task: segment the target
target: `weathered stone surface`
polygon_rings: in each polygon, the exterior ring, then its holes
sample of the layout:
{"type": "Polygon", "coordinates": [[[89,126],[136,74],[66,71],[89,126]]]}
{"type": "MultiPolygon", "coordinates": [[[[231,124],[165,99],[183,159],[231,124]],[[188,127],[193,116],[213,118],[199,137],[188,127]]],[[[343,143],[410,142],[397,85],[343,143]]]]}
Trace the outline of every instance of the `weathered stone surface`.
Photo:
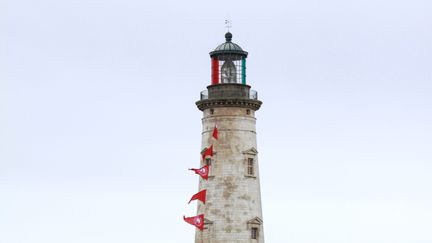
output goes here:
{"type": "Polygon", "coordinates": [[[196,102],[197,108],[203,111],[210,108],[219,107],[240,107],[247,108],[253,110],[257,110],[261,107],[262,102],[257,99],[257,93],[250,93],[252,92],[249,85],[238,84],[234,83],[224,84],[211,85],[207,87],[208,95],[204,98],[196,102]]]}
{"type": "Polygon", "coordinates": [[[204,213],[206,218],[206,228],[203,232],[197,230],[195,243],[264,243],[264,238],[262,220],[262,215],[256,137],[256,128],[255,110],[247,107],[238,107],[212,107],[213,113],[208,109],[203,110],[204,116],[202,120],[203,125],[202,140],[202,149],[213,143],[214,153],[210,170],[210,177],[208,181],[200,179],[199,190],[207,189],[207,205],[198,204],[198,214],[204,213]],[[254,175],[248,175],[248,158],[254,159],[254,175]],[[251,227],[259,227],[258,239],[251,239],[251,227]],[[215,140],[211,137],[213,129],[216,124],[219,131],[219,139],[215,140]]]}

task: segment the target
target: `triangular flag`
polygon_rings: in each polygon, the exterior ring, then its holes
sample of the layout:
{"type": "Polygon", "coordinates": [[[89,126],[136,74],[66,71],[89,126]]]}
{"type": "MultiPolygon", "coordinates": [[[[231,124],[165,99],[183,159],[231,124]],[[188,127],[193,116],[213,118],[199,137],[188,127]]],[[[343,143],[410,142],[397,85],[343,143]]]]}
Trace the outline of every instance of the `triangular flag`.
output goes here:
{"type": "Polygon", "coordinates": [[[218,130],[216,125],[213,130],[213,132],[212,137],[216,139],[217,141],[218,137],[218,130]]]}
{"type": "Polygon", "coordinates": [[[183,217],[184,221],[190,224],[195,226],[202,231],[204,228],[204,214],[202,214],[192,217],[183,217]]]}
{"type": "Polygon", "coordinates": [[[193,168],[188,170],[193,170],[196,174],[200,175],[203,179],[207,180],[208,179],[209,171],[209,166],[207,165],[203,166],[203,167],[199,169],[195,169],[193,168]]]}
{"type": "Polygon", "coordinates": [[[199,200],[203,202],[205,205],[206,199],[206,190],[203,190],[199,192],[192,196],[192,197],[189,202],[189,203],[193,200],[199,200]]]}
{"type": "Polygon", "coordinates": [[[213,156],[213,145],[212,145],[208,148],[206,148],[202,154],[202,159],[204,160],[206,156],[213,156]]]}

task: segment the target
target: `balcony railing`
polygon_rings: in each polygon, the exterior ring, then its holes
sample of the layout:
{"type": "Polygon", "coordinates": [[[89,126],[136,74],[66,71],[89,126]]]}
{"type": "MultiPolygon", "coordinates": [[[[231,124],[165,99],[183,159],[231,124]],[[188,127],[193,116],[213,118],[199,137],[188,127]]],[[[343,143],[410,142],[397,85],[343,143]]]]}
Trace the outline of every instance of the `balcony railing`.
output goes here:
{"type": "Polygon", "coordinates": [[[208,99],[208,90],[203,90],[202,92],[201,90],[200,96],[200,100],[204,100],[208,99]]]}
{"type": "Polygon", "coordinates": [[[254,90],[250,90],[249,95],[249,99],[258,100],[258,92],[254,90]]]}

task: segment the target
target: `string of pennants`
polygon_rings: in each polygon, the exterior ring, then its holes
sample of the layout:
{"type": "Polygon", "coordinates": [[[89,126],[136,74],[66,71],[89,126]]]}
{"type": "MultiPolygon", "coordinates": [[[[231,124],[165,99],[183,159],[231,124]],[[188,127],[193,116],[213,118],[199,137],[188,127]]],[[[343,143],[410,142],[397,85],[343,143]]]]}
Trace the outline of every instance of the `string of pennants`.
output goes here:
{"type": "MultiPolygon", "coordinates": [[[[204,214],[200,214],[192,217],[187,217],[183,216],[184,221],[192,225],[193,225],[200,230],[204,230],[204,214]]],[[[210,168],[210,165],[207,164],[202,167],[197,169],[193,168],[189,169],[189,170],[193,171],[203,179],[208,180],[210,168]]],[[[208,190],[204,189],[193,195],[188,203],[188,205],[191,201],[196,200],[198,200],[202,202],[205,206],[206,200],[206,195],[207,191],[208,190]]],[[[206,161],[204,160],[208,157],[212,157],[213,155],[213,144],[212,144],[203,151],[201,155],[201,161],[206,161]]],[[[218,140],[218,130],[216,125],[215,125],[213,130],[212,137],[216,140],[218,140]]]]}

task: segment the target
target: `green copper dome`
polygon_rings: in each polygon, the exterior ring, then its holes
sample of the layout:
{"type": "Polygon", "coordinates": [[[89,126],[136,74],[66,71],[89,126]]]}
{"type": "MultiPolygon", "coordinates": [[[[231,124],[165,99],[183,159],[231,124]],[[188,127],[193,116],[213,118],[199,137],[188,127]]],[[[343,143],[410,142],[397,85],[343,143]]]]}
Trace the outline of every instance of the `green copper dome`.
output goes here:
{"type": "Polygon", "coordinates": [[[225,34],[226,42],[216,47],[214,51],[210,52],[210,56],[212,57],[227,54],[231,54],[240,55],[246,57],[247,57],[248,53],[245,51],[238,45],[232,42],[231,43],[232,38],[232,34],[229,32],[228,32],[225,34]]]}

